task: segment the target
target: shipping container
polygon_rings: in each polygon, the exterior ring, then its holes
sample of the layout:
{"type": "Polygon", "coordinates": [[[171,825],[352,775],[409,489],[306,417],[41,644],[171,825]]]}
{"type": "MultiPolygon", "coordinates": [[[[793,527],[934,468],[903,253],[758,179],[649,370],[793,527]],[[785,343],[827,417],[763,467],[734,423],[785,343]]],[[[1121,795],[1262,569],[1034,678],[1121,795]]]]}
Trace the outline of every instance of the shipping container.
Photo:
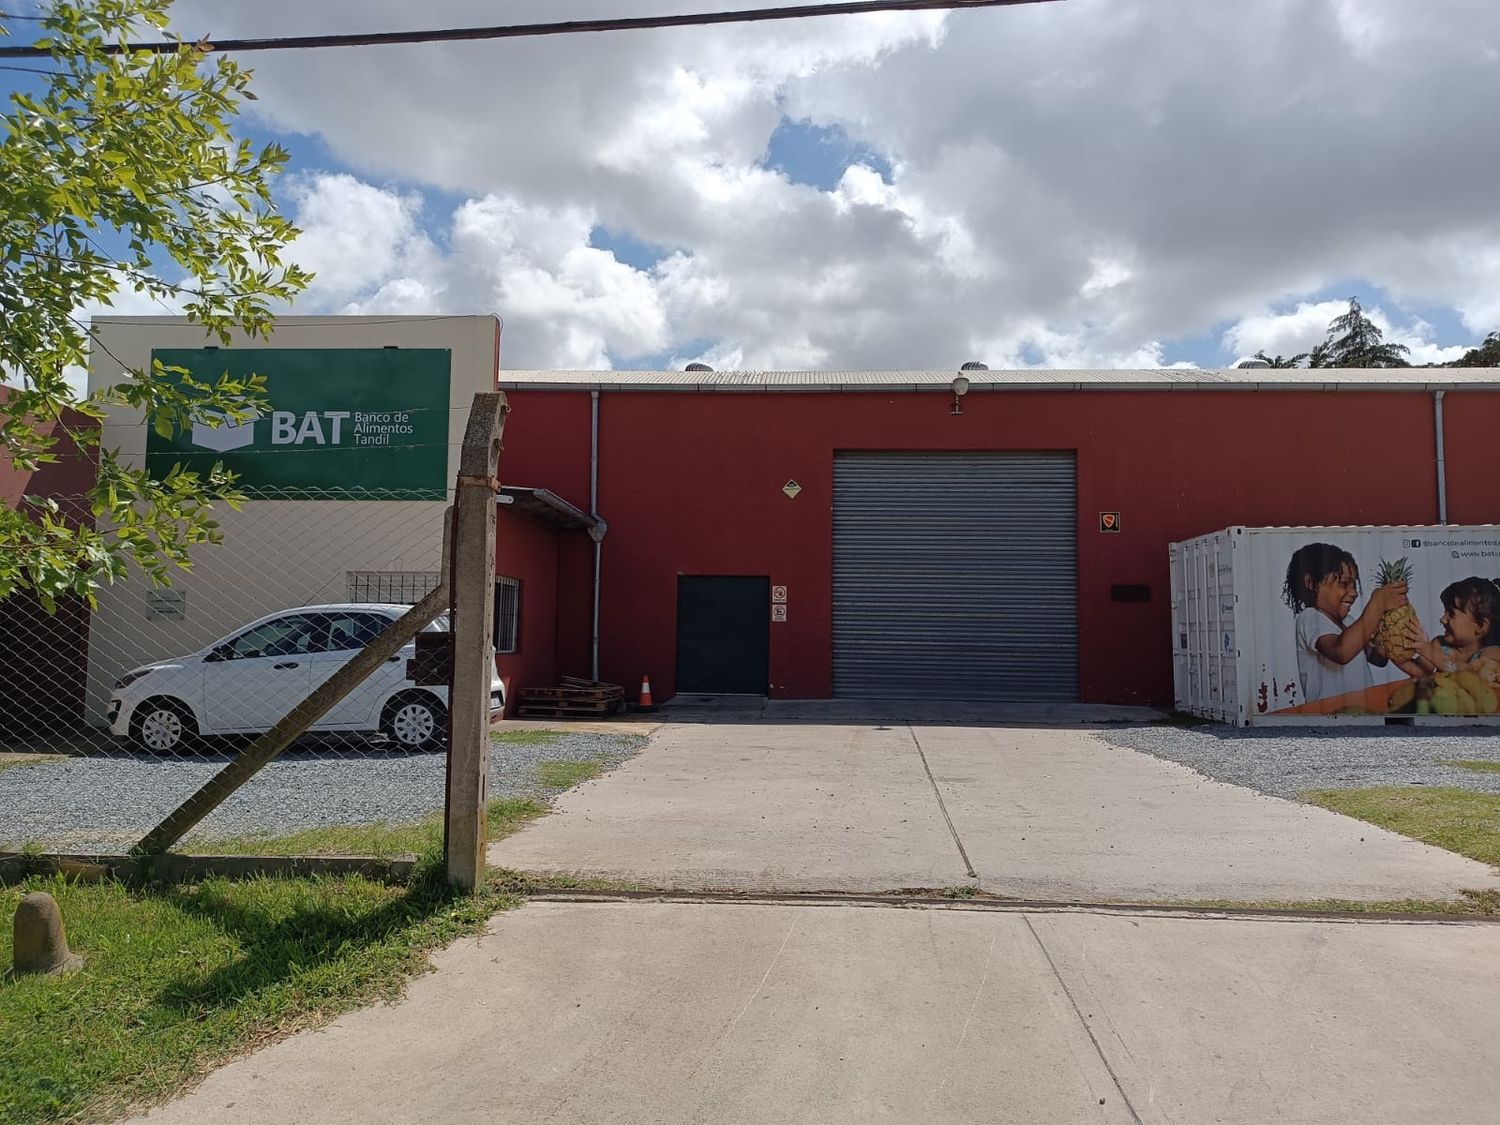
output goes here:
{"type": "Polygon", "coordinates": [[[1235,724],[1384,723],[1500,723],[1500,525],[1369,527],[1232,527],[1170,545],[1175,705],[1180,712],[1235,724]]]}

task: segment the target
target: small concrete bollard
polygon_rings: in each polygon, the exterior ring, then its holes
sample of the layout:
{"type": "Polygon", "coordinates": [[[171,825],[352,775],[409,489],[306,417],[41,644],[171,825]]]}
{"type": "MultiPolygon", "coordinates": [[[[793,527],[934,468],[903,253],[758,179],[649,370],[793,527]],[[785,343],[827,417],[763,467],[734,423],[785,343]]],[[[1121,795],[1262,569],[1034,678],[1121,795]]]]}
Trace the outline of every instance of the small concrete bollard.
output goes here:
{"type": "Polygon", "coordinates": [[[52,895],[45,892],[35,892],[25,896],[17,908],[14,921],[14,966],[9,975],[13,978],[28,975],[60,975],[77,971],[82,965],[82,957],[69,951],[60,909],[52,895]]]}

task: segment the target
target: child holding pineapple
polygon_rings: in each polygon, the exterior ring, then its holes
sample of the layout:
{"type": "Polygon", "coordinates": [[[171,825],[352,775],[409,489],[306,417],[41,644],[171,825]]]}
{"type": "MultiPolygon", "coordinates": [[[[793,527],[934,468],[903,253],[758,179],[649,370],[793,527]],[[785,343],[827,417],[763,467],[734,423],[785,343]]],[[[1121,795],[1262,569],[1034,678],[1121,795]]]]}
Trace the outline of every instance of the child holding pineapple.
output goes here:
{"type": "MultiPolygon", "coordinates": [[[[1305,703],[1365,690],[1374,684],[1371,665],[1384,666],[1387,662],[1386,652],[1375,644],[1387,614],[1408,607],[1406,579],[1385,581],[1373,591],[1360,615],[1350,617],[1359,593],[1359,566],[1350,552],[1331,544],[1316,543],[1298,548],[1289,562],[1282,598],[1295,613],[1299,678],[1305,703]]],[[[1400,627],[1404,639],[1409,631],[1409,624],[1400,627]]]]}
{"type": "Polygon", "coordinates": [[[1441,593],[1443,633],[1427,641],[1418,621],[1413,622],[1412,667],[1401,664],[1410,674],[1423,675],[1468,669],[1478,671],[1492,684],[1500,677],[1500,586],[1491,580],[1473,576],[1450,584],[1441,593]]]}

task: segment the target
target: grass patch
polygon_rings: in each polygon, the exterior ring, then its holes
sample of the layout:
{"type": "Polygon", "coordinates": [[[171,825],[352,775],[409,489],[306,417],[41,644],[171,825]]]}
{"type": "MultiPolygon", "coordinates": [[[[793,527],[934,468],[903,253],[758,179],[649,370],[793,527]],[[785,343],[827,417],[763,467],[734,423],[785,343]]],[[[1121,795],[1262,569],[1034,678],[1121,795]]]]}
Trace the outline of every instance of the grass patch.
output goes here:
{"type": "Polygon", "coordinates": [[[537,780],[544,787],[552,789],[566,789],[598,776],[603,770],[603,761],[596,758],[578,760],[554,760],[541,762],[535,768],[537,780]]]}
{"type": "Polygon", "coordinates": [[[41,765],[51,762],[59,762],[67,760],[67,755],[18,754],[0,753],[0,775],[12,769],[41,765]]]}
{"type": "MultiPolygon", "coordinates": [[[[255,835],[192,842],[198,853],[281,855],[365,854],[386,857],[415,852],[420,858],[416,878],[405,887],[351,877],[211,879],[192,885],[149,887],[38,876],[0,889],[0,917],[10,918],[24,893],[49,890],[61,905],[72,947],[86,957],[84,972],[58,979],[28,978],[0,988],[0,1123],[107,1119],[175,1096],[225,1061],[297,1030],[322,1024],[343,1011],[398,997],[408,980],[428,967],[428,952],[479,930],[494,913],[518,905],[529,888],[621,889],[622,883],[491,870],[481,894],[454,895],[442,877],[442,814],[416,821],[321,828],[279,837],[255,835]]],[[[548,811],[544,805],[525,798],[493,800],[488,807],[489,837],[497,841],[548,811]]],[[[547,763],[539,771],[544,784],[560,789],[598,774],[601,761],[547,763]]],[[[504,731],[496,742],[539,743],[564,737],[553,731],[504,731]]],[[[11,928],[0,925],[0,963],[9,966],[13,953],[11,928]]]]}
{"type": "Polygon", "coordinates": [[[1453,767],[1480,773],[1500,773],[1500,761],[1484,760],[1442,760],[1436,764],[1453,767]]]}
{"type": "Polygon", "coordinates": [[[971,885],[957,885],[944,887],[940,893],[942,898],[961,900],[975,898],[978,893],[978,888],[971,885]]]}
{"type": "Polygon", "coordinates": [[[1462,890],[1460,899],[1444,900],[1411,899],[1380,901],[1368,901],[1333,899],[1284,901],[1202,900],[1186,901],[1172,900],[1162,905],[1183,906],[1211,910],[1224,909],[1287,910],[1358,914],[1439,914],[1468,916],[1479,915],[1500,915],[1500,891],[1462,890]]]}
{"type": "Polygon", "coordinates": [[[493,889],[520,896],[528,895],[538,891],[555,890],[590,892],[649,891],[655,889],[647,885],[623,880],[562,874],[536,874],[510,869],[490,868],[489,877],[493,889]]]}
{"type": "Polygon", "coordinates": [[[1500,795],[1449,787],[1380,787],[1361,789],[1312,790],[1301,794],[1303,800],[1495,866],[1500,866],[1500,795]]]}
{"type": "MultiPolygon", "coordinates": [[[[8,918],[24,893],[41,888],[59,899],[73,948],[86,956],[85,971],[62,979],[28,978],[0,988],[0,1025],[5,1028],[5,1049],[0,1054],[0,1123],[108,1118],[173,1096],[225,1061],[288,1033],[325,1022],[343,1011],[398,996],[408,979],[426,969],[428,952],[481,929],[489,917],[522,901],[496,878],[478,896],[453,895],[441,877],[437,854],[428,854],[419,879],[400,888],[356,877],[213,879],[191,886],[137,889],[112,882],[86,884],[40,877],[0,889],[0,909],[8,918]]],[[[10,926],[0,931],[0,957],[8,964],[12,955],[10,926]]]]}
{"type": "Polygon", "coordinates": [[[566,737],[565,733],[551,730],[518,729],[518,730],[495,731],[491,733],[491,743],[499,745],[515,745],[528,746],[552,744],[566,737]]]}
{"type": "MultiPolygon", "coordinates": [[[[316,828],[284,836],[245,835],[221,839],[189,841],[188,851],[198,854],[223,855],[367,855],[386,858],[407,854],[429,855],[440,853],[443,839],[443,814],[437,813],[418,821],[392,824],[384,822],[316,828]]],[[[548,811],[543,805],[526,797],[490,800],[487,811],[488,830],[491,840],[501,839],[548,811]]]]}
{"type": "Polygon", "coordinates": [[[1155,720],[1153,725],[1190,728],[1203,726],[1218,725],[1220,720],[1211,719],[1176,710],[1172,710],[1159,719],[1155,720]]]}

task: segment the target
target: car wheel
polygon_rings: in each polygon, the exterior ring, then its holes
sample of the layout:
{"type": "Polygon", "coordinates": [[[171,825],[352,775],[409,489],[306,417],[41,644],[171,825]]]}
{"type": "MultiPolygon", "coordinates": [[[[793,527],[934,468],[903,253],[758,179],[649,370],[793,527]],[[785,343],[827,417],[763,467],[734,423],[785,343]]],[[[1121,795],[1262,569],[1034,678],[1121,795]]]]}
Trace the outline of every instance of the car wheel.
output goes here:
{"type": "Polygon", "coordinates": [[[411,751],[427,751],[441,748],[447,740],[447,711],[436,698],[426,693],[415,693],[396,697],[387,707],[381,728],[401,749],[411,751]]]}
{"type": "Polygon", "coordinates": [[[139,748],[155,754],[175,754],[186,750],[198,731],[190,709],[184,704],[171,698],[157,698],[145,701],[136,708],[132,716],[130,727],[132,739],[139,748]]]}

